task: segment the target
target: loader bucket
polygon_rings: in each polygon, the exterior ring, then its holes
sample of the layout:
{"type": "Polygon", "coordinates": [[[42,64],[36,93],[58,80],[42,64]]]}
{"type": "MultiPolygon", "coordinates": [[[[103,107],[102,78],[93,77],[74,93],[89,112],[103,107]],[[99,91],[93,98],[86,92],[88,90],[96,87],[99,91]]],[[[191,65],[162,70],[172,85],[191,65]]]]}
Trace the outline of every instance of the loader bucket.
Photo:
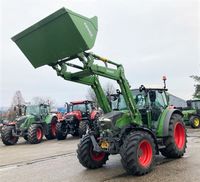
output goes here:
{"type": "Polygon", "coordinates": [[[96,37],[98,29],[97,21],[97,17],[89,18],[80,15],[69,10],[65,8],[62,8],[35,24],[18,34],[11,38],[18,46],[34,67],[36,68],[47,64],[48,65],[54,63],[63,58],[73,56],[79,53],[90,49],[93,47],[96,37]]]}

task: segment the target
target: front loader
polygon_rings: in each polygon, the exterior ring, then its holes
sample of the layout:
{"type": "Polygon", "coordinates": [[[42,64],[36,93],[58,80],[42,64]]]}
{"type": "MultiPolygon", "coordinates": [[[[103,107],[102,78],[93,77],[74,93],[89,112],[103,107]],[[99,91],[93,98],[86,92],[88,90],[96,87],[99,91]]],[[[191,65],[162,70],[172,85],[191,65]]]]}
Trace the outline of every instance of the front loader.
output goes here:
{"type": "Polygon", "coordinates": [[[142,175],[151,171],[155,165],[155,155],[160,153],[169,158],[179,158],[184,155],[186,147],[186,133],[185,126],[183,122],[183,114],[179,110],[168,107],[167,98],[165,93],[166,89],[148,89],[141,85],[140,89],[141,95],[135,100],[128,81],[125,76],[123,66],[120,64],[87,51],[93,47],[97,33],[97,17],[89,18],[80,15],[64,8],[63,8],[25,30],[12,38],[28,59],[35,68],[45,65],[48,65],[56,71],[58,76],[66,80],[90,86],[94,90],[100,106],[105,114],[96,121],[95,129],[88,132],[80,141],[77,151],[77,156],[81,164],[85,167],[90,169],[94,169],[102,167],[108,159],[109,155],[120,154],[123,167],[129,174],[136,175],[142,175]],[[118,92],[122,107],[117,109],[111,108],[109,101],[103,90],[99,81],[100,76],[116,81],[121,89],[118,92]],[[143,107],[139,107],[137,100],[140,97],[145,101],[143,107]],[[70,67],[74,68],[78,71],[69,71],[70,67]]]}

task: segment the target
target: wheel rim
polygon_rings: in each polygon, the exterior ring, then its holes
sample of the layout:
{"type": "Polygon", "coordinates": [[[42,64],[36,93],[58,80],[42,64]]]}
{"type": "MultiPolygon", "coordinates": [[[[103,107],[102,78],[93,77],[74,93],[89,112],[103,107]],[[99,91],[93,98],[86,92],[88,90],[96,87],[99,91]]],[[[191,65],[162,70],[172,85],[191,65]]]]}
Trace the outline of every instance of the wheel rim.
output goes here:
{"type": "Polygon", "coordinates": [[[52,135],[55,136],[56,136],[56,123],[51,123],[51,127],[52,135]]]}
{"type": "Polygon", "coordinates": [[[36,135],[37,135],[37,139],[40,140],[41,140],[42,136],[42,130],[39,128],[37,128],[36,135]]]}
{"type": "Polygon", "coordinates": [[[200,120],[197,118],[195,118],[194,121],[194,126],[197,127],[199,126],[200,122],[200,120]]]}
{"type": "Polygon", "coordinates": [[[151,164],[152,160],[153,154],[152,146],[149,141],[145,140],[144,140],[140,142],[138,150],[138,159],[139,163],[141,166],[146,168],[147,167],[151,164]]]}
{"type": "Polygon", "coordinates": [[[92,160],[97,161],[97,162],[103,160],[104,156],[105,158],[105,153],[103,152],[99,152],[101,153],[93,151],[93,146],[90,151],[90,153],[92,160]]]}
{"type": "Polygon", "coordinates": [[[180,123],[176,123],[175,127],[174,128],[174,135],[175,143],[178,149],[181,150],[182,150],[185,144],[185,130],[182,124],[180,123]]]}

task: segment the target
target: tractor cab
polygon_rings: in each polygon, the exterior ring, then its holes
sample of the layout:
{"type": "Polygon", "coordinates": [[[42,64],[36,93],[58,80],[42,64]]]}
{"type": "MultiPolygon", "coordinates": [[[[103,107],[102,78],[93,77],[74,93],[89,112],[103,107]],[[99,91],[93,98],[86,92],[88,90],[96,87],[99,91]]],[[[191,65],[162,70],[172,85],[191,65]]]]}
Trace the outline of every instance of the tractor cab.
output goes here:
{"type": "Polygon", "coordinates": [[[50,111],[50,106],[46,104],[40,104],[38,105],[30,105],[26,107],[26,115],[32,115],[36,117],[37,117],[38,121],[39,120],[47,116],[50,111]]]}
{"type": "Polygon", "coordinates": [[[198,111],[199,111],[200,114],[200,100],[188,100],[186,101],[187,103],[188,108],[194,109],[198,111]]]}
{"type": "MultiPolygon", "coordinates": [[[[139,89],[133,89],[132,92],[136,105],[141,115],[142,119],[142,120],[147,127],[155,126],[154,127],[155,129],[157,126],[157,122],[162,113],[168,106],[168,96],[166,92],[168,90],[165,88],[145,88],[142,84],[139,89]]],[[[116,94],[111,94],[110,97],[110,102],[112,110],[117,111],[127,110],[128,109],[125,102],[123,95],[121,94],[119,90],[118,91],[117,89],[116,94]]]]}
{"type": "Polygon", "coordinates": [[[77,113],[77,112],[81,113],[78,115],[80,115],[80,119],[88,119],[89,116],[93,109],[93,103],[92,101],[84,100],[85,101],[80,101],[70,102],[69,107],[68,105],[69,110],[69,114],[77,113]]]}
{"type": "Polygon", "coordinates": [[[181,108],[184,115],[184,120],[186,124],[186,125],[190,125],[193,128],[199,128],[200,126],[200,100],[187,100],[186,103],[187,103],[187,107],[183,108],[181,108]]]}

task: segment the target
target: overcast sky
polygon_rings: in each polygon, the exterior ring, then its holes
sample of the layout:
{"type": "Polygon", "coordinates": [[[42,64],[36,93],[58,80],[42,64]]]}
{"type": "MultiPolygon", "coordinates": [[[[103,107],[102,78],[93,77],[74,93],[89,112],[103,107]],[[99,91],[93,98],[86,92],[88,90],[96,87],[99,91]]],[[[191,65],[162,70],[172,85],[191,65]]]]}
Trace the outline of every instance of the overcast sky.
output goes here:
{"type": "MultiPolygon", "coordinates": [[[[142,84],[147,85],[158,85],[163,86],[161,78],[164,75],[168,76],[167,85],[170,92],[175,95],[186,99],[190,99],[194,90],[194,81],[188,76],[200,73],[200,50],[199,43],[200,7],[197,0],[112,0],[50,0],[0,0],[1,4],[0,35],[0,106],[9,106],[11,102],[13,95],[16,90],[21,90],[22,94],[26,101],[30,101],[34,96],[50,97],[54,99],[58,105],[62,105],[66,101],[84,99],[87,93],[88,87],[78,84],[63,80],[62,78],[56,76],[56,73],[50,67],[46,66],[36,69],[34,69],[27,59],[10,38],[23,30],[33,24],[62,7],[65,7],[88,17],[98,16],[98,26],[99,28],[95,45],[92,51],[124,65],[126,75],[132,87],[133,88],[138,87],[142,84]]],[[[105,79],[102,84],[106,84],[105,79]]]]}

